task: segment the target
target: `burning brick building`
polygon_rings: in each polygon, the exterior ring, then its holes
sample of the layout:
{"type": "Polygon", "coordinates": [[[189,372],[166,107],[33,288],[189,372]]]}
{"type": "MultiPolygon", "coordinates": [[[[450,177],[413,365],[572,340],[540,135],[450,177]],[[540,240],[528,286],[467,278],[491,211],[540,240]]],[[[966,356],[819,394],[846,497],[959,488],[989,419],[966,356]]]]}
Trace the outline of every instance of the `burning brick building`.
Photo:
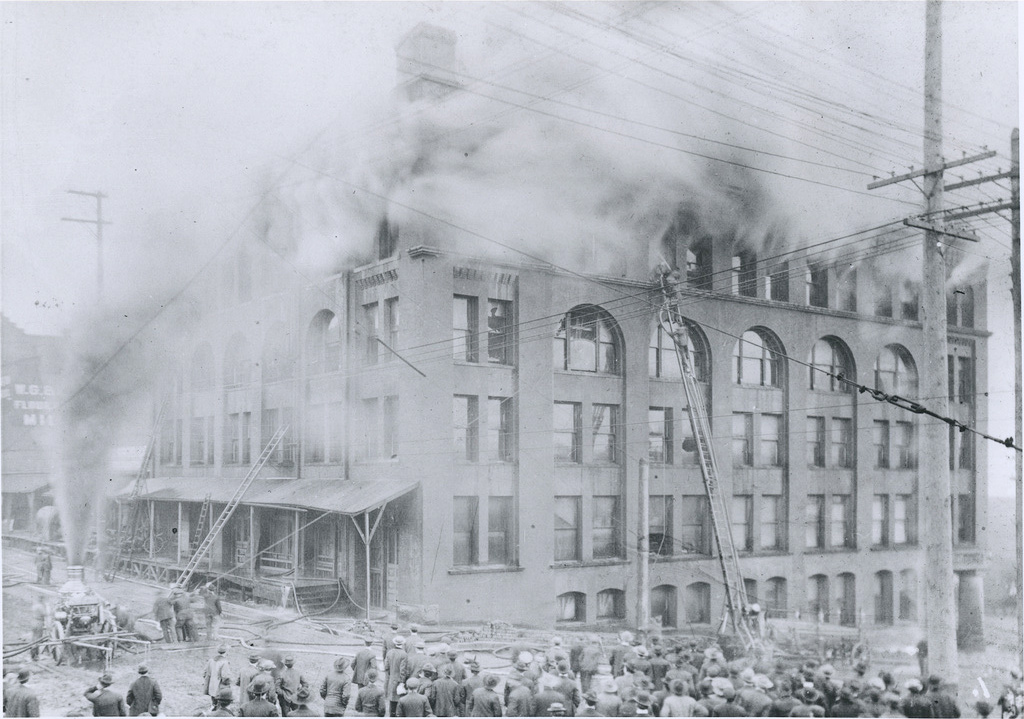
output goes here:
{"type": "MultiPolygon", "coordinates": [[[[688,437],[687,408],[671,341],[658,326],[651,270],[663,259],[681,271],[698,379],[703,386],[747,591],[772,617],[801,616],[839,625],[914,625],[924,616],[921,478],[917,466],[921,417],[858,393],[816,368],[906,397],[915,397],[923,340],[914,283],[889,280],[886,252],[755,251],[734,235],[716,233],[682,197],[674,219],[651,246],[607,253],[583,246],[558,264],[468,243],[464,234],[382,216],[369,259],[315,279],[296,272],[267,242],[239,246],[222,264],[216,298],[196,310],[202,319],[160,393],[168,408],[160,426],[156,470],[143,489],[150,544],[132,555],[137,570],[172,579],[185,560],[205,500],[216,516],[278,426],[290,428],[199,570],[268,599],[341,580],[354,607],[391,610],[411,605],[444,621],[503,619],[528,624],[636,621],[639,459],[650,461],[651,614],[667,627],[710,627],[718,622],[725,601],[702,480],[688,437]]],[[[955,557],[962,635],[980,639],[986,449],[969,434],[951,433],[955,557]]],[[[949,287],[950,405],[961,419],[984,425],[986,409],[974,389],[986,384],[985,286],[980,282],[949,287]]],[[[459,83],[406,69],[408,97],[444,102],[459,83]]],[[[446,34],[427,29],[429,47],[443,65],[446,34]]]]}

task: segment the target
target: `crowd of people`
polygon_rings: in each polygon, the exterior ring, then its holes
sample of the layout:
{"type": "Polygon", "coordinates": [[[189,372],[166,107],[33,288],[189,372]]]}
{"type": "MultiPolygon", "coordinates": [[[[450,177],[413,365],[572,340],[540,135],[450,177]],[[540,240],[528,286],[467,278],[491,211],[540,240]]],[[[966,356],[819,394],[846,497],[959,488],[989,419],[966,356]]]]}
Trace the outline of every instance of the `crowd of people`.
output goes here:
{"type": "Polygon", "coordinates": [[[206,584],[194,593],[190,593],[176,583],[170,585],[169,593],[159,592],[153,602],[153,617],[160,625],[163,641],[168,643],[181,642],[194,642],[200,639],[198,630],[197,615],[205,629],[205,639],[213,641],[217,641],[222,612],[222,602],[212,584],[206,584]]]}
{"type": "MultiPolygon", "coordinates": [[[[934,675],[897,682],[888,670],[874,672],[864,660],[841,672],[831,664],[814,661],[759,661],[747,656],[728,656],[719,645],[700,646],[695,640],[652,636],[641,641],[624,631],[609,645],[595,635],[580,635],[567,643],[554,636],[545,645],[512,646],[512,667],[501,675],[483,669],[477,657],[443,644],[428,644],[414,626],[401,633],[395,624],[380,637],[368,636],[354,657],[337,657],[318,682],[297,665],[293,654],[271,658],[266,651],[250,653],[247,664],[237,671],[228,664],[228,646],[220,645],[206,663],[200,684],[210,703],[197,716],[223,716],[514,717],[544,716],[671,717],[960,717],[962,709],[955,690],[934,675]],[[380,654],[374,647],[383,641],[380,654]]],[[[144,664],[123,696],[113,687],[108,673],[83,692],[97,716],[160,716],[163,692],[144,664]]],[[[26,668],[4,682],[4,716],[38,716],[39,701],[29,686],[30,672],[26,668]]],[[[1002,717],[1019,717],[1022,692],[1020,673],[1013,671],[1006,690],[997,699],[976,701],[971,707],[982,717],[998,708],[1002,717]]]]}

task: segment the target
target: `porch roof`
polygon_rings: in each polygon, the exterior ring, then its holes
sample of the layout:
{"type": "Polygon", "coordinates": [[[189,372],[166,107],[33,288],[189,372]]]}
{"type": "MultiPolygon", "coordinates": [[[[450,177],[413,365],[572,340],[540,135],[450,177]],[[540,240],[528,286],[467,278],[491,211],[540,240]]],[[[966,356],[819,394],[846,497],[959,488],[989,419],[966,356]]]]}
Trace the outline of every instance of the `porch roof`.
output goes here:
{"type": "MultiPolygon", "coordinates": [[[[322,510],[348,515],[356,515],[377,508],[414,490],[420,482],[414,478],[394,478],[382,480],[306,479],[282,478],[256,478],[243,497],[240,504],[322,510]]],[[[213,503],[227,503],[241,482],[242,478],[208,477],[159,477],[146,479],[141,498],[150,500],[203,502],[208,495],[213,503]]],[[[116,496],[121,501],[128,499],[134,486],[134,481],[116,496]]]]}

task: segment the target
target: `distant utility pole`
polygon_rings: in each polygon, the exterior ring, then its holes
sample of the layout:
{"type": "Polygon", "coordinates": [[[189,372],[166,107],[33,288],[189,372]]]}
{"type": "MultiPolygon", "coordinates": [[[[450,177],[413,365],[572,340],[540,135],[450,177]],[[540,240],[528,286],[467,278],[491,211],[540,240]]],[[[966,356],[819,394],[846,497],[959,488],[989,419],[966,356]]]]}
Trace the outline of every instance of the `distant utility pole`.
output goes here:
{"type": "MultiPolygon", "coordinates": [[[[1024,432],[1022,413],[1022,321],[1021,317],[1020,214],[1019,139],[1019,128],[1014,128],[1011,137],[1011,216],[1012,232],[1011,255],[1011,292],[1014,316],[1015,388],[1015,445],[1021,448],[1024,432]]],[[[1016,594],[1019,649],[1018,653],[1019,669],[1024,677],[1024,460],[1020,451],[1015,454],[1016,518],[1016,594]]]]}
{"type": "Polygon", "coordinates": [[[97,302],[102,302],[103,296],[103,226],[111,223],[103,219],[102,208],[102,200],[107,196],[101,192],[88,192],[76,190],[68,190],[67,193],[72,194],[93,197],[96,201],[96,219],[61,218],[62,221],[76,222],[96,225],[97,252],[97,302]]]}

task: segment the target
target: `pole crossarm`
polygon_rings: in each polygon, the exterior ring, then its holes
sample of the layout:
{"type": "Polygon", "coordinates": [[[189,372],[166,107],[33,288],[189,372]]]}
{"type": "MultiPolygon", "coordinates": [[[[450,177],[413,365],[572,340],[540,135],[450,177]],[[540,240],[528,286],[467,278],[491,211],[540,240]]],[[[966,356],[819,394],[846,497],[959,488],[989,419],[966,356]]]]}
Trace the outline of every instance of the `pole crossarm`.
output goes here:
{"type": "Polygon", "coordinates": [[[985,176],[950,184],[944,186],[944,191],[950,191],[960,189],[985,183],[1013,177],[1013,170],[991,175],[985,176]]]}
{"type": "Polygon", "coordinates": [[[933,169],[928,169],[912,170],[911,172],[877,181],[868,184],[867,189],[871,190],[885,186],[902,182],[929,174],[934,174],[945,170],[983,160],[996,156],[996,151],[987,151],[970,157],[966,157],[954,161],[942,163],[940,167],[933,169]]]}
{"type": "Polygon", "coordinates": [[[958,231],[944,228],[928,222],[916,217],[911,218],[907,218],[903,220],[904,225],[933,232],[939,234],[974,242],[979,242],[977,235],[967,227],[962,231],[958,231]],[[971,235],[966,233],[971,231],[971,235]]]}
{"type": "Polygon", "coordinates": [[[962,210],[949,212],[945,214],[945,220],[954,220],[1011,209],[1015,209],[1017,205],[1012,201],[1002,199],[986,203],[982,203],[973,209],[962,210]]]}

